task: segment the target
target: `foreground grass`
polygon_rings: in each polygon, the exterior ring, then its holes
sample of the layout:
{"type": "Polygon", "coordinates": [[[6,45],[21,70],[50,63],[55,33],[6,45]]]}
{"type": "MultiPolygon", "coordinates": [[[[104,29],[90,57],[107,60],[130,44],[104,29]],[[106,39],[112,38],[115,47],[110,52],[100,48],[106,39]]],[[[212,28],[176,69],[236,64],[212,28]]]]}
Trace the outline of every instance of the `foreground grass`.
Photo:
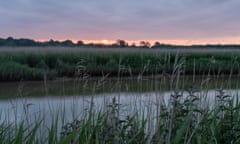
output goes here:
{"type": "Polygon", "coordinates": [[[240,53],[237,51],[212,51],[207,52],[200,50],[190,51],[192,50],[173,50],[169,52],[164,50],[160,51],[152,50],[145,51],[128,49],[118,50],[109,50],[105,49],[101,50],[88,48],[90,50],[77,50],[73,48],[63,49],[55,50],[40,48],[34,48],[37,50],[29,49],[18,50],[12,49],[6,51],[2,50],[0,54],[0,80],[3,81],[32,80],[53,79],[57,77],[76,77],[86,72],[92,76],[101,76],[104,74],[110,74],[110,76],[118,76],[120,69],[122,76],[154,75],[165,73],[171,73],[173,70],[175,57],[180,57],[184,63],[184,70],[185,74],[196,74],[201,75],[209,73],[213,75],[219,74],[223,74],[227,75],[232,74],[239,74],[240,53]]]}
{"type": "Polygon", "coordinates": [[[177,92],[174,92],[171,96],[170,101],[165,103],[157,102],[155,104],[158,112],[156,116],[153,116],[149,111],[137,111],[130,115],[121,113],[122,107],[114,97],[111,103],[101,110],[94,110],[92,105],[90,104],[89,109],[84,113],[80,119],[76,119],[72,122],[63,124],[62,128],[58,126],[60,118],[60,115],[55,118],[50,127],[46,128],[45,131],[41,131],[44,126],[43,118],[38,119],[33,123],[28,123],[26,119],[20,123],[14,123],[8,124],[4,122],[0,124],[0,142],[3,143],[15,144],[26,143],[69,143],[90,144],[97,143],[101,144],[108,143],[126,144],[167,143],[165,144],[174,143],[185,143],[183,144],[196,143],[202,144],[209,143],[240,143],[240,107],[238,98],[225,94],[221,89],[216,96],[216,101],[208,103],[208,101],[202,97],[197,96],[193,90],[188,90],[188,95],[184,96],[177,92]]]}

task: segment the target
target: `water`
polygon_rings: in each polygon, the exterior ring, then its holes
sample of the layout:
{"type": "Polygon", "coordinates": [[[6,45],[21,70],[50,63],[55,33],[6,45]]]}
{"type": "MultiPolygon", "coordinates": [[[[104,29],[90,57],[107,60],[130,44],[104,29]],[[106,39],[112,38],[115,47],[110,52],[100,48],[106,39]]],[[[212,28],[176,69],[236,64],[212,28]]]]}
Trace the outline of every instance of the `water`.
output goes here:
{"type": "MultiPolygon", "coordinates": [[[[29,120],[35,121],[35,118],[40,118],[44,117],[46,121],[51,122],[59,113],[60,117],[64,115],[64,120],[69,122],[73,120],[82,117],[80,116],[89,109],[91,105],[91,101],[93,102],[93,106],[96,111],[101,109],[102,110],[112,103],[112,99],[116,98],[117,102],[121,105],[122,114],[127,115],[133,115],[136,111],[145,113],[150,110],[154,117],[156,112],[157,104],[168,103],[170,99],[170,96],[175,92],[171,91],[166,91],[164,92],[159,92],[137,93],[112,93],[102,94],[83,96],[70,96],[64,97],[60,96],[48,97],[34,97],[20,98],[5,100],[0,101],[1,113],[1,120],[4,120],[8,122],[20,121],[25,119],[27,116],[29,120]]],[[[208,105],[215,101],[216,95],[218,94],[216,90],[210,90],[206,91],[198,92],[195,95],[203,99],[205,105],[208,105]]],[[[239,94],[240,90],[225,90],[226,94],[237,96],[239,94]]],[[[188,95],[186,91],[182,93],[184,97],[188,95]]]]}
{"type": "MultiPolygon", "coordinates": [[[[50,126],[57,116],[59,119],[59,125],[63,125],[64,123],[71,122],[74,120],[83,118],[84,113],[88,111],[92,104],[94,110],[98,111],[100,110],[104,111],[108,106],[112,104],[112,99],[116,97],[117,103],[121,104],[121,109],[120,116],[124,116],[133,115],[137,112],[146,114],[153,119],[159,114],[158,109],[159,104],[166,104],[169,102],[171,94],[175,93],[168,88],[163,86],[169,85],[163,82],[147,80],[139,82],[137,80],[117,82],[114,80],[108,81],[97,88],[98,80],[88,81],[88,85],[86,87],[86,81],[79,82],[73,81],[60,81],[48,82],[47,86],[42,82],[31,82],[9,83],[0,83],[0,121],[8,123],[18,123],[24,120],[26,123],[30,124],[43,118],[45,126],[50,126]]],[[[202,107],[213,106],[218,92],[216,91],[217,87],[214,88],[210,85],[217,85],[208,83],[209,88],[197,92],[194,94],[202,100],[198,102],[202,107]]],[[[236,88],[226,87],[225,94],[228,94],[232,96],[238,96],[240,89],[236,88]]],[[[188,96],[188,91],[180,90],[184,97],[188,96]]],[[[180,87],[183,88],[183,87],[180,83],[180,87]]]]}

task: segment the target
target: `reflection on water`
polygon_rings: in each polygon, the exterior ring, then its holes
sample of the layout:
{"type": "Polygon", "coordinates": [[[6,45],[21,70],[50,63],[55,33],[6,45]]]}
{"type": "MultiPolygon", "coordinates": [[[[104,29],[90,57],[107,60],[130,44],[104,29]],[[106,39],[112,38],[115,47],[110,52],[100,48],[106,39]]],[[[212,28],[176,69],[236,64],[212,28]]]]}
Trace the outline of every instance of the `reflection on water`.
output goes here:
{"type": "MultiPolygon", "coordinates": [[[[33,122],[37,119],[44,117],[46,122],[51,122],[58,115],[64,122],[68,121],[69,122],[82,116],[85,111],[89,110],[90,105],[92,100],[93,106],[96,111],[100,110],[104,110],[111,102],[112,98],[116,98],[121,105],[121,113],[125,115],[132,115],[137,112],[151,113],[151,116],[155,117],[156,115],[158,105],[163,103],[167,104],[170,99],[170,97],[173,92],[169,91],[167,92],[160,92],[138,93],[113,93],[101,94],[85,96],[71,96],[63,97],[61,96],[57,97],[53,97],[23,98],[9,99],[0,101],[1,112],[1,121],[14,122],[24,120],[27,116],[28,122],[33,122]]],[[[204,107],[212,104],[215,102],[216,95],[218,94],[216,90],[209,90],[195,93],[201,100],[199,103],[204,107]]],[[[240,90],[226,90],[224,94],[228,94],[232,96],[238,96],[240,90]]],[[[189,94],[185,91],[183,94],[183,98],[189,94]]]]}
{"type": "MultiPolygon", "coordinates": [[[[108,78],[104,79],[100,78],[91,78],[83,80],[81,79],[73,79],[71,80],[61,79],[53,81],[47,81],[46,83],[43,81],[27,82],[23,81],[17,82],[0,82],[0,101],[4,99],[20,98],[25,97],[34,97],[57,96],[68,96],[79,95],[83,96],[93,94],[111,93],[128,92],[134,92],[143,93],[157,91],[170,91],[174,89],[174,84],[173,77],[168,75],[161,75],[159,76],[140,77],[126,78],[120,78],[122,79],[114,78],[108,78]]],[[[202,76],[180,76],[178,82],[178,88],[181,90],[186,90],[190,87],[195,87],[199,89],[217,89],[221,88],[226,89],[240,89],[239,81],[240,77],[238,76],[210,76],[204,75],[202,76]]]]}
{"type": "MultiPolygon", "coordinates": [[[[43,82],[30,82],[8,83],[0,83],[0,122],[13,123],[17,123],[23,120],[29,124],[33,123],[37,120],[45,118],[44,119],[45,126],[49,126],[58,116],[60,125],[83,117],[84,112],[88,111],[92,103],[95,111],[103,110],[108,107],[114,97],[118,100],[116,101],[121,104],[121,110],[120,115],[124,116],[128,115],[132,115],[137,112],[146,114],[145,116],[151,116],[153,120],[159,113],[158,109],[160,104],[166,104],[169,102],[171,94],[173,94],[172,88],[169,82],[170,77],[160,77],[155,79],[150,78],[118,80],[114,79],[102,80],[86,80],[82,81],[74,80],[61,80],[49,82],[47,84],[43,82]]],[[[180,77],[179,84],[179,91],[182,91],[184,97],[189,94],[185,90],[190,87],[197,89],[202,91],[195,93],[200,98],[199,105],[203,107],[207,107],[214,104],[217,93],[216,89],[221,88],[228,89],[224,92],[232,96],[237,96],[240,91],[238,83],[239,78],[223,78],[211,79],[203,77],[197,78],[188,77],[180,77]]]]}

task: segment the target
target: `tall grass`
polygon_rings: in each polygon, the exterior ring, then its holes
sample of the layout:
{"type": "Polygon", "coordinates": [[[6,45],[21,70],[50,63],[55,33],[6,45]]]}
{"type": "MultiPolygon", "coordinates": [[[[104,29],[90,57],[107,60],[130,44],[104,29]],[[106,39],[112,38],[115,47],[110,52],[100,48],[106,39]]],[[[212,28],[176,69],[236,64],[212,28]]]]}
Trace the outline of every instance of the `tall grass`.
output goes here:
{"type": "Polygon", "coordinates": [[[151,111],[141,111],[137,110],[131,115],[122,113],[119,115],[123,108],[120,104],[117,103],[117,99],[115,97],[103,110],[95,110],[91,107],[78,119],[73,120],[72,122],[63,124],[61,129],[58,125],[59,116],[52,122],[51,126],[46,128],[43,122],[39,120],[27,125],[26,119],[19,124],[11,123],[13,124],[1,123],[0,128],[0,139],[1,143],[101,143],[117,143],[121,144],[130,143],[183,143],[187,144],[190,143],[239,143],[240,139],[240,127],[239,123],[240,119],[240,111],[238,98],[226,95],[220,90],[213,105],[205,107],[200,106],[200,102],[202,99],[191,91],[190,90],[188,95],[184,96],[178,93],[173,93],[169,102],[165,103],[155,103],[159,109],[160,113],[154,118],[151,111]],[[45,127],[43,132],[41,131],[42,127],[45,127]]]}
{"type": "MultiPolygon", "coordinates": [[[[84,60],[82,63],[91,76],[102,76],[102,74],[110,74],[110,76],[118,76],[119,65],[127,71],[121,76],[131,76],[133,75],[138,76],[139,74],[148,75],[166,73],[171,73],[173,69],[176,52],[154,51],[144,52],[137,50],[129,52],[121,51],[113,51],[105,49],[101,51],[75,51],[75,49],[70,49],[62,51],[50,52],[39,47],[39,51],[19,51],[15,52],[14,50],[10,51],[4,51],[0,53],[0,80],[10,81],[11,80],[43,80],[45,73],[49,79],[53,79],[57,77],[75,77],[76,66],[78,65],[79,61],[84,60]]],[[[194,52],[182,52],[177,55],[185,58],[185,74],[191,74],[195,73],[200,75],[208,73],[213,75],[220,72],[223,74],[239,74],[239,68],[240,56],[238,52],[235,53],[230,51],[226,53],[221,52],[211,53],[202,53],[198,51],[194,52]],[[193,67],[195,67],[195,71],[193,71],[193,67]]]]}
{"type": "MultiPolygon", "coordinates": [[[[141,69],[138,72],[138,85],[141,90],[144,82],[144,74],[151,66],[150,58],[146,59],[149,55],[143,55],[132,62],[124,55],[120,55],[116,54],[117,72],[118,77],[116,85],[112,85],[117,91],[119,95],[113,98],[110,102],[106,102],[101,108],[97,109],[94,106],[94,97],[92,96],[87,109],[73,119],[73,121],[68,122],[64,121],[66,113],[57,113],[52,119],[50,126],[46,126],[44,120],[44,116],[35,115],[35,121],[29,121],[28,105],[26,103],[22,121],[1,121],[0,126],[0,143],[7,143],[73,143],[88,144],[97,143],[102,144],[106,143],[119,144],[143,144],[150,143],[177,144],[182,143],[186,144],[197,143],[201,144],[210,143],[240,143],[240,111],[238,95],[227,95],[221,88],[223,82],[218,83],[221,79],[222,72],[216,71],[215,63],[216,57],[210,59],[214,64],[209,63],[209,68],[204,71],[202,81],[198,82],[193,78],[193,82],[186,90],[181,88],[185,81],[182,77],[187,74],[189,57],[193,57],[192,65],[194,69],[193,77],[200,71],[196,58],[202,59],[202,55],[193,56],[179,55],[165,55],[160,57],[164,63],[154,66],[156,70],[152,72],[152,77],[159,74],[158,69],[164,67],[160,73],[169,83],[172,93],[168,101],[163,100],[160,94],[162,89],[157,80],[148,87],[153,87],[156,96],[156,100],[149,100],[144,102],[140,102],[136,99],[132,106],[132,109],[124,110],[124,105],[121,105],[121,88],[128,85],[121,81],[122,77],[132,72],[134,68],[130,64],[134,64],[139,63],[141,69]],[[212,74],[216,81],[217,94],[214,101],[210,101],[208,96],[200,93],[208,89],[209,85],[208,81],[212,74]],[[187,95],[183,93],[183,90],[187,91],[187,95]],[[147,62],[139,62],[140,59],[147,62]],[[128,62],[124,63],[125,59],[128,62]]],[[[79,57],[74,73],[76,80],[76,86],[85,88],[91,75],[86,58],[79,57]],[[86,83],[83,85],[77,85],[80,80],[86,83]]],[[[95,82],[90,90],[94,94],[100,89],[104,87],[109,74],[102,71],[102,78],[95,82]]],[[[105,63],[107,60],[103,54],[95,57],[99,63],[105,63]]],[[[234,72],[231,69],[230,78],[234,72]]],[[[71,54],[71,58],[78,55],[71,54]]],[[[54,63],[52,57],[51,60],[46,60],[54,63]]],[[[50,67],[56,65],[46,64],[50,67]]],[[[237,59],[233,60],[237,63],[237,59]]]]}

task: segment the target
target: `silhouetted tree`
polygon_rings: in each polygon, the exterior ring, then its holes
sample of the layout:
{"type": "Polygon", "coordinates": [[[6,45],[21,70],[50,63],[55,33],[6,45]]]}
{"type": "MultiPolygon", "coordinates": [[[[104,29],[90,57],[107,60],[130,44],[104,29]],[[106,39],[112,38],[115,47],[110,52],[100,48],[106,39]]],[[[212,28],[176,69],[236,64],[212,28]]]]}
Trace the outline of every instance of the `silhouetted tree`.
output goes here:
{"type": "Polygon", "coordinates": [[[16,46],[15,40],[11,37],[8,37],[5,41],[5,45],[8,46],[16,46]]]}
{"type": "Polygon", "coordinates": [[[71,46],[69,47],[74,46],[74,43],[70,40],[66,40],[62,42],[61,41],[61,46],[71,46]]]}
{"type": "Polygon", "coordinates": [[[49,41],[45,42],[45,45],[48,46],[61,46],[61,42],[52,40],[51,38],[49,41]]]}
{"type": "Polygon", "coordinates": [[[117,45],[120,47],[127,47],[129,45],[123,40],[117,40],[117,45]]]}
{"type": "Polygon", "coordinates": [[[84,44],[84,42],[80,40],[77,42],[77,46],[83,46],[84,44]]]}
{"type": "Polygon", "coordinates": [[[134,43],[132,43],[131,47],[136,47],[136,44],[134,43]]]}
{"type": "Polygon", "coordinates": [[[140,45],[141,47],[145,47],[150,48],[151,46],[151,44],[150,43],[146,41],[147,42],[143,41],[140,41],[140,45]]]}
{"type": "Polygon", "coordinates": [[[5,44],[5,40],[1,38],[0,39],[0,46],[4,46],[5,44]]]}
{"type": "Polygon", "coordinates": [[[15,45],[20,46],[33,46],[38,44],[33,40],[29,39],[17,39],[19,40],[15,40],[15,45]]]}
{"type": "Polygon", "coordinates": [[[160,46],[161,45],[160,42],[156,42],[155,41],[154,46],[160,46]]]}

